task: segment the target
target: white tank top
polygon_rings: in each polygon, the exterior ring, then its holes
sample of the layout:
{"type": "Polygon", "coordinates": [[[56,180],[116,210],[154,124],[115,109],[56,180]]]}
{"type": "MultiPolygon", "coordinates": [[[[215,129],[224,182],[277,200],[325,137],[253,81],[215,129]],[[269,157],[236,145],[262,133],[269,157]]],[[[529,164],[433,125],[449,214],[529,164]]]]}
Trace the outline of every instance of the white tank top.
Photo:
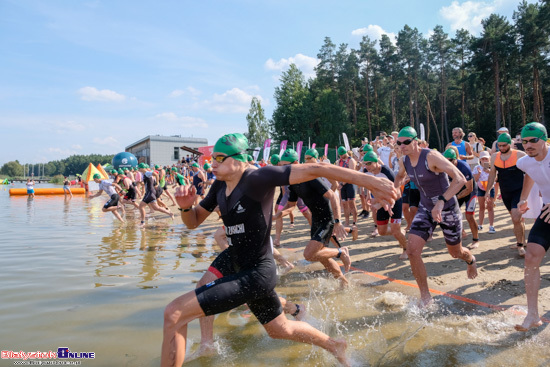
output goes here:
{"type": "Polygon", "coordinates": [[[534,158],[527,156],[520,158],[517,162],[517,167],[523,171],[531,177],[539,187],[542,197],[543,203],[550,203],[550,151],[548,151],[545,158],[541,161],[538,161],[534,158]]]}

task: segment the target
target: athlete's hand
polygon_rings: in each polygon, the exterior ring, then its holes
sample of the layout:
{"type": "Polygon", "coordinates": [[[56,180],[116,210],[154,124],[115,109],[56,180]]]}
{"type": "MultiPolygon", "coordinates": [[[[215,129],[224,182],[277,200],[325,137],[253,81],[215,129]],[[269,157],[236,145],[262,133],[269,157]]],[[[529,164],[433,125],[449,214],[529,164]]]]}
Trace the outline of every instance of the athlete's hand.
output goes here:
{"type": "Polygon", "coordinates": [[[529,209],[527,200],[521,200],[518,204],[518,210],[521,214],[525,214],[529,209]]]}
{"type": "Polygon", "coordinates": [[[347,237],[347,233],[344,226],[343,227],[342,223],[335,223],[334,227],[333,234],[339,241],[343,240],[347,237]]]}
{"type": "Polygon", "coordinates": [[[432,213],[432,217],[435,222],[440,223],[442,222],[442,212],[444,205],[443,201],[438,201],[437,203],[432,210],[431,215],[432,213]]]}
{"type": "Polygon", "coordinates": [[[386,211],[390,212],[398,197],[399,191],[390,180],[383,178],[379,178],[365,175],[370,179],[368,185],[366,185],[371,191],[372,194],[386,211]],[[370,181],[375,178],[375,181],[370,181]]]}
{"type": "Polygon", "coordinates": [[[195,200],[196,191],[195,187],[191,185],[189,186],[179,186],[176,190],[175,194],[175,198],[177,203],[180,208],[189,208],[194,204],[195,200]]]}
{"type": "Polygon", "coordinates": [[[546,222],[546,223],[550,223],[550,204],[545,204],[542,209],[542,213],[539,218],[546,222]]]}

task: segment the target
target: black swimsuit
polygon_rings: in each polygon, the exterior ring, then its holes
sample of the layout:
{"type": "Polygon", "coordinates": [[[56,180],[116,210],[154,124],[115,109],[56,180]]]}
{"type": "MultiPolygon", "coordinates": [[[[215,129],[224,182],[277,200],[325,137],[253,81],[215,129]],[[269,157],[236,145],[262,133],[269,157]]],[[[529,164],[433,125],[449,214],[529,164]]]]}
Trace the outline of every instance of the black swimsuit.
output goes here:
{"type": "Polygon", "coordinates": [[[218,206],[224,223],[229,247],[218,256],[210,266],[209,271],[216,275],[219,279],[195,290],[200,305],[207,316],[227,311],[245,303],[262,324],[270,322],[282,313],[282,306],[274,289],[276,284],[276,267],[273,257],[270,235],[275,186],[288,185],[291,167],[266,167],[256,170],[247,170],[231,194],[226,198],[226,182],[216,180],[205,199],[200,202],[201,206],[211,212],[218,206]]]}

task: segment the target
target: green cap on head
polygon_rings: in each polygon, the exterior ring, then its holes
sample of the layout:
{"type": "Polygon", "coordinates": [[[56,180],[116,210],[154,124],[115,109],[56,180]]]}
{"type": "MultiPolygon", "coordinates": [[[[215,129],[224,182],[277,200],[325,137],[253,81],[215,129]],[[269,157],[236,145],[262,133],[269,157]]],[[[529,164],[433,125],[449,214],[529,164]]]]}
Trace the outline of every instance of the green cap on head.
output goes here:
{"type": "Polygon", "coordinates": [[[294,149],[288,148],[288,150],[287,148],[281,157],[280,156],[280,161],[288,162],[293,163],[297,161],[298,161],[299,158],[297,153],[294,149]]]}
{"type": "Polygon", "coordinates": [[[216,143],[213,149],[213,153],[222,153],[228,156],[235,154],[232,158],[238,161],[247,162],[248,155],[247,150],[249,147],[247,138],[243,134],[239,133],[235,133],[231,134],[227,134],[221,137],[216,143]]]}
{"type": "Polygon", "coordinates": [[[155,165],[154,167],[155,169],[159,169],[161,167],[159,165],[155,165]]]}
{"type": "Polygon", "coordinates": [[[413,139],[417,138],[417,134],[416,130],[412,127],[411,126],[407,126],[403,128],[399,131],[398,138],[404,137],[413,139]]]}
{"type": "Polygon", "coordinates": [[[378,162],[378,155],[373,151],[367,151],[363,157],[363,161],[366,162],[378,162]]]}
{"type": "Polygon", "coordinates": [[[199,168],[201,166],[197,165],[199,164],[195,162],[190,166],[193,167],[199,168]]]}
{"type": "Polygon", "coordinates": [[[498,138],[497,143],[504,143],[511,144],[512,142],[511,136],[507,133],[501,133],[498,138]]]}
{"type": "Polygon", "coordinates": [[[443,154],[445,158],[455,160],[457,159],[456,151],[454,149],[450,148],[448,148],[443,154]]]}
{"type": "Polygon", "coordinates": [[[206,170],[210,169],[211,167],[212,166],[208,163],[206,163],[203,165],[203,169],[206,170]]]}
{"type": "Polygon", "coordinates": [[[176,179],[180,186],[181,185],[185,185],[185,183],[184,176],[180,174],[177,174],[176,177],[176,179]]]}
{"type": "Polygon", "coordinates": [[[309,149],[305,152],[305,156],[310,156],[315,158],[318,159],[319,155],[319,154],[317,150],[312,148],[313,149],[309,149]]]}
{"type": "Polygon", "coordinates": [[[177,171],[177,167],[172,167],[171,170],[173,171],[177,171]]]}
{"type": "Polygon", "coordinates": [[[129,170],[130,169],[126,167],[122,170],[125,172],[128,172],[129,170]]]}
{"type": "Polygon", "coordinates": [[[546,140],[548,135],[547,136],[547,131],[546,127],[542,124],[538,122],[533,122],[526,124],[521,131],[521,138],[526,138],[533,137],[540,138],[546,140]]]}
{"type": "Polygon", "coordinates": [[[277,154],[273,154],[270,159],[270,163],[274,166],[276,166],[280,161],[280,156],[277,154]]]}
{"type": "Polygon", "coordinates": [[[95,180],[96,179],[100,179],[103,177],[98,173],[97,173],[93,175],[93,179],[95,180]]]}
{"type": "Polygon", "coordinates": [[[368,144],[365,144],[363,148],[363,152],[366,152],[373,151],[373,149],[372,145],[368,144]]]}
{"type": "Polygon", "coordinates": [[[247,156],[247,161],[249,162],[253,162],[254,161],[252,156],[250,155],[247,156]]]}
{"type": "Polygon", "coordinates": [[[143,163],[139,163],[138,165],[138,169],[145,169],[147,165],[146,164],[142,162],[143,163]]]}
{"type": "Polygon", "coordinates": [[[119,168],[117,172],[119,174],[123,175],[124,173],[123,169],[121,168],[119,168]]]}
{"type": "Polygon", "coordinates": [[[344,146],[340,146],[338,149],[338,154],[339,156],[347,154],[347,151],[345,147],[344,146]]]}

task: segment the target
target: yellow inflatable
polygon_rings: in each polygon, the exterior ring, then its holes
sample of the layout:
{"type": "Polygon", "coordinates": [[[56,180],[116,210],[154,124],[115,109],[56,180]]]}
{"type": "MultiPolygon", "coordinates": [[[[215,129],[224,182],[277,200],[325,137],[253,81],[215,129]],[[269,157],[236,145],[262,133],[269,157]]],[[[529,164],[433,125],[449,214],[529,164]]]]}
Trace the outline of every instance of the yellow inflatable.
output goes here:
{"type": "MultiPolygon", "coordinates": [[[[35,188],[34,191],[35,195],[63,195],[64,193],[63,188],[35,188]]],[[[9,190],[9,194],[17,196],[22,195],[28,195],[26,188],[13,188],[9,190]]],[[[71,188],[72,195],[79,194],[85,194],[85,188],[71,188]]]]}

